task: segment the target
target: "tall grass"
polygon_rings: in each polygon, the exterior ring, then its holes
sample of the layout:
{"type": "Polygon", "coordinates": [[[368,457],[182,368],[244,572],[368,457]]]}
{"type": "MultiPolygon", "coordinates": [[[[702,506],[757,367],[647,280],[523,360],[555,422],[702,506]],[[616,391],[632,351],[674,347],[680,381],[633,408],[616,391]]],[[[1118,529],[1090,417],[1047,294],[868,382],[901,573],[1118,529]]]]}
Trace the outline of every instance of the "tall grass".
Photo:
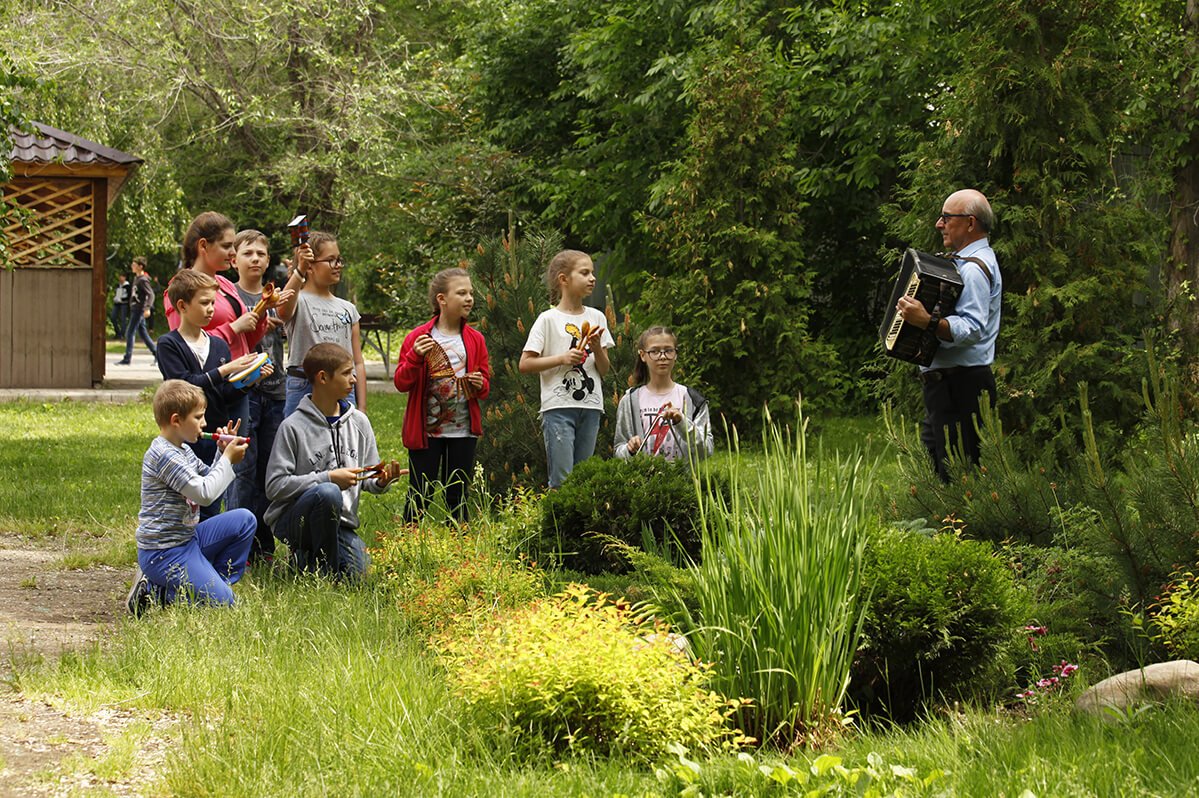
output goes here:
{"type": "Polygon", "coordinates": [[[838,709],[844,697],[866,607],[859,585],[867,528],[872,519],[863,506],[871,476],[860,457],[808,458],[805,432],[782,429],[768,420],[763,436],[763,452],[749,470],[734,456],[730,468],[731,494],[727,501],[707,484],[700,484],[700,517],[705,558],[691,567],[699,605],[698,616],[688,616],[689,638],[697,656],[712,663],[716,676],[713,687],[727,696],[753,699],[738,718],[745,733],[763,740],[779,739],[786,743],[797,734],[810,733],[838,709]]]}

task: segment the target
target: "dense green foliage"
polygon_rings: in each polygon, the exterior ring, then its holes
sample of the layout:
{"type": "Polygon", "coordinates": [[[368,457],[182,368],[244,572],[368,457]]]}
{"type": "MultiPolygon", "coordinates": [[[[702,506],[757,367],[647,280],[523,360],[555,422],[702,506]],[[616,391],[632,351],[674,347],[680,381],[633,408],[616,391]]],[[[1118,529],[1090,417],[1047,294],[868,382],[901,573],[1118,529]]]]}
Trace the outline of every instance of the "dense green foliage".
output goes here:
{"type": "MultiPolygon", "coordinates": [[[[646,535],[654,542],[655,551],[678,550],[695,559],[700,558],[699,507],[692,473],[686,462],[670,462],[660,457],[641,456],[625,460],[592,458],[578,465],[558,489],[549,493],[542,503],[541,551],[553,554],[563,567],[588,574],[625,571],[627,560],[621,552],[611,550],[611,539],[639,547],[646,535]]],[[[712,481],[714,491],[723,488],[722,481],[715,477],[712,481]]]]}
{"type": "Polygon", "coordinates": [[[911,401],[907,369],[880,363],[873,336],[896,257],[903,247],[938,248],[932,223],[940,201],[953,188],[976,185],[990,197],[1001,221],[993,237],[1007,288],[998,359],[1001,416],[1028,448],[1062,461],[1082,443],[1069,424],[1078,379],[1090,380],[1093,423],[1099,437],[1116,441],[1137,421],[1137,358],[1142,328],[1168,318],[1175,344],[1192,359],[1199,328],[1187,299],[1199,237],[1190,210],[1198,193],[1195,59],[1199,36],[1194,13],[1164,0],[1095,2],[988,0],[966,7],[943,0],[896,3],[580,0],[429,3],[312,0],[195,2],[18,0],[0,14],[14,70],[35,80],[3,87],[0,104],[146,158],[113,211],[111,243],[120,259],[145,250],[169,265],[183,223],[209,206],[268,231],[281,251],[281,225],[297,211],[342,235],[359,306],[403,326],[425,316],[420,299],[429,272],[467,260],[475,244],[502,231],[508,210],[594,254],[613,290],[614,307],[641,325],[671,321],[692,355],[686,377],[746,432],[760,424],[763,402],[783,417],[800,391],[811,409],[866,407],[881,388],[911,401]]]}
{"type": "Polygon", "coordinates": [[[993,699],[1015,682],[1010,647],[1027,610],[1011,572],[986,542],[963,540],[949,533],[929,537],[912,531],[886,530],[870,539],[863,568],[865,590],[869,591],[870,605],[863,628],[863,642],[855,659],[851,694],[862,710],[881,711],[896,720],[909,720],[922,706],[948,699],[993,699]]]}

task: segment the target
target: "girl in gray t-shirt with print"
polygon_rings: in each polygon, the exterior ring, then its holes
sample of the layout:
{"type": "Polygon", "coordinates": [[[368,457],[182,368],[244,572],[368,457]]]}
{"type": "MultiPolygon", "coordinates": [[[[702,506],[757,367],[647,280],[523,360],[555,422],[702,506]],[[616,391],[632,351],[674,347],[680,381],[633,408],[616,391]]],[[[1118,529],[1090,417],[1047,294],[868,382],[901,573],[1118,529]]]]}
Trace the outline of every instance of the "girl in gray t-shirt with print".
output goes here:
{"type": "Polygon", "coordinates": [[[313,231],[307,243],[295,249],[287,288],[297,289],[292,301],[279,306],[276,313],[283,319],[288,341],[285,418],[295,410],[303,397],[311,392],[312,386],[304,376],[301,365],[309,349],[318,343],[335,343],[352,353],[356,382],[356,405],[359,410],[366,411],[366,374],[361,345],[359,322],[360,314],[352,303],[334,295],[333,289],[341,280],[344,265],[337,240],[332,234],[313,231]]]}

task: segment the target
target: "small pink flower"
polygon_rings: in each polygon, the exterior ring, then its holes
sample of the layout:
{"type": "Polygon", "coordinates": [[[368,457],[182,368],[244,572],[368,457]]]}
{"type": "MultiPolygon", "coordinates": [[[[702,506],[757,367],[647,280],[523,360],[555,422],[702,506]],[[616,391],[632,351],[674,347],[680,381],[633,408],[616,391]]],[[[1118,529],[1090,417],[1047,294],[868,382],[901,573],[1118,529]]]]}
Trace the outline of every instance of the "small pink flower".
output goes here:
{"type": "Polygon", "coordinates": [[[1063,664],[1061,672],[1061,676],[1064,678],[1069,677],[1073,673],[1078,670],[1079,666],[1075,664],[1063,664]]]}
{"type": "Polygon", "coordinates": [[[1036,683],[1039,688],[1045,689],[1051,686],[1052,682],[1048,679],[1041,679],[1036,683]]]}
{"type": "Polygon", "coordinates": [[[1025,625],[1024,631],[1036,635],[1043,636],[1048,633],[1047,627],[1035,625],[1025,625]]]}

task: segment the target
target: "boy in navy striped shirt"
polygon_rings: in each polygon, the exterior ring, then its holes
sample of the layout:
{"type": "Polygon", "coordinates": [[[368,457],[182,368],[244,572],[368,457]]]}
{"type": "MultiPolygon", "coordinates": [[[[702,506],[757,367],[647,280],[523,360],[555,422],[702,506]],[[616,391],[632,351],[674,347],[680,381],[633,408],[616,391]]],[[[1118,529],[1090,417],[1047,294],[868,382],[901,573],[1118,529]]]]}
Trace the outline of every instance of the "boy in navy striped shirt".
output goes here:
{"type": "Polygon", "coordinates": [[[230,586],[242,577],[257,524],[252,512],[238,508],[200,521],[199,508],[220,498],[234,478],[233,465],[243,460],[248,443],[244,437],[217,443],[218,453],[211,466],[204,463],[187,444],[195,444],[204,430],[206,403],[204,392],[183,380],[165,380],[155,393],[152,406],[161,434],[153,440],[143,459],[141,481],[141,504],[136,535],[139,567],[126,604],[133,615],[141,615],[149,605],[152,592],[164,605],[173,602],[182,590],[195,602],[232,606],[235,597],[230,586]]]}

